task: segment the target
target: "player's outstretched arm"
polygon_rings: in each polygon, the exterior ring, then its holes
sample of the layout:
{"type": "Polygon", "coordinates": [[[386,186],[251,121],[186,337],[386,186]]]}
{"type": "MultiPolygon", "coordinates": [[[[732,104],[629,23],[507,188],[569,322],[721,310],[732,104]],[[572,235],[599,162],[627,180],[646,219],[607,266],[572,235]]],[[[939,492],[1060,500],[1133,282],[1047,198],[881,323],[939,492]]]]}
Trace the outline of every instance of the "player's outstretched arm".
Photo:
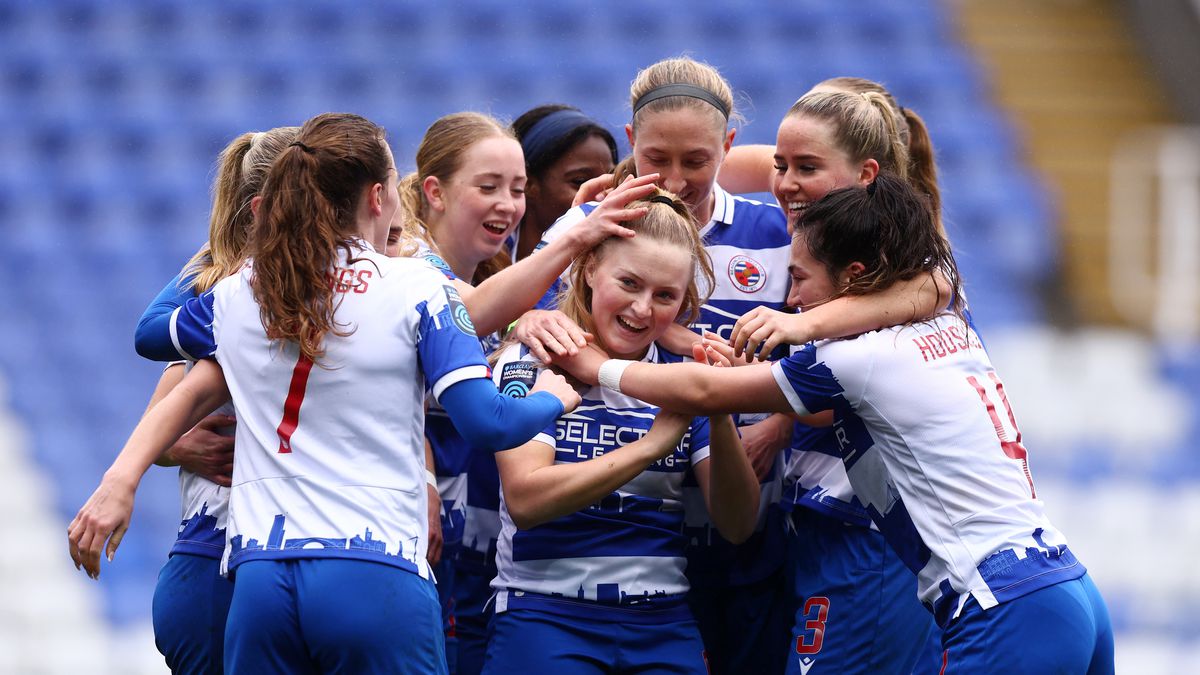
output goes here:
{"type": "MultiPolygon", "coordinates": [[[[211,415],[203,419],[162,454],[154,463],[159,466],[168,467],[180,466],[225,488],[231,485],[234,438],[230,432],[236,423],[236,418],[228,415],[211,415]]],[[[186,369],[183,362],[177,362],[169,365],[163,372],[147,407],[146,413],[159,402],[183,379],[186,369]]]]}
{"type": "Polygon", "coordinates": [[[645,215],[646,207],[627,207],[630,202],[647,197],[655,191],[654,183],[659,174],[652,174],[627,181],[610,192],[600,204],[583,220],[550,243],[529,256],[486,280],[463,298],[478,333],[488,334],[504,328],[536,304],[576,257],[612,236],[633,237],[633,231],[622,226],[623,222],[645,215]]]}
{"type": "Polygon", "coordinates": [[[660,410],[647,434],[638,440],[586,461],[575,463],[555,464],[555,448],[536,440],[516,448],[497,453],[496,459],[507,509],[515,525],[521,529],[528,529],[582,509],[600,500],[641,473],[652,463],[674,452],[693,419],[689,416],[660,410]]]}
{"type": "Polygon", "coordinates": [[[599,384],[660,407],[693,415],[712,415],[737,412],[792,412],[791,407],[774,379],[769,364],[757,364],[732,368],[716,368],[698,363],[656,364],[608,359],[598,348],[588,347],[574,356],[555,357],[554,363],[581,381],[591,385],[599,384]]]}
{"type": "Polygon", "coordinates": [[[524,444],[563,414],[572,410],[580,403],[580,396],[562,376],[550,371],[542,371],[529,395],[524,398],[511,398],[500,393],[490,379],[476,378],[461,381],[451,385],[438,399],[457,430],[476,449],[487,451],[505,450],[524,444]]]}
{"type": "Polygon", "coordinates": [[[429,439],[425,438],[424,442],[425,450],[425,466],[428,478],[426,487],[427,495],[428,544],[426,558],[429,565],[436,566],[440,561],[444,542],[441,521],[442,504],[436,481],[436,462],[429,439]]]}
{"type": "Polygon", "coordinates": [[[150,465],[185,431],[229,398],[221,369],[214,361],[202,361],[159,403],[138,424],[121,452],[105,474],[100,485],[76,515],[68,527],[69,550],[76,567],[82,566],[91,578],[99,578],[101,551],[111,561],[129,525],[133,507],[134,495],[141,478],[150,465]]]}
{"type": "Polygon", "coordinates": [[[796,314],[786,314],[761,306],[742,316],[735,324],[730,340],[736,355],[749,354],[765,359],[779,344],[801,345],[815,340],[847,337],[883,328],[931,318],[946,307],[951,297],[951,286],[943,274],[936,272],[896,283],[884,290],[863,295],[846,295],[796,314]]]}

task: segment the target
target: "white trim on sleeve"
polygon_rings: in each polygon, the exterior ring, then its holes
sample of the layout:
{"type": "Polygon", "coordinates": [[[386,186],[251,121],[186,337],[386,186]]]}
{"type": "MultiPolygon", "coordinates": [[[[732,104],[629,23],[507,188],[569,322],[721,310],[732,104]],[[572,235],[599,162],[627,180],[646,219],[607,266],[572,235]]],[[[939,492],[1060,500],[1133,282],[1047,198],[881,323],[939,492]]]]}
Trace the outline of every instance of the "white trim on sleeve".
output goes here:
{"type": "Polygon", "coordinates": [[[465,380],[480,378],[490,380],[487,366],[481,365],[471,365],[451,371],[440,378],[437,382],[432,385],[431,390],[435,399],[440,401],[441,394],[452,385],[465,380]]]}
{"type": "Polygon", "coordinates": [[[178,334],[177,322],[179,313],[182,308],[178,307],[172,312],[169,324],[170,338],[178,353],[187,360],[192,361],[198,360],[186,352],[181,345],[178,334]]]}
{"type": "Polygon", "coordinates": [[[771,365],[772,375],[791,406],[796,413],[800,415],[806,415],[811,414],[795,391],[783,369],[782,362],[777,361],[771,365]]]}

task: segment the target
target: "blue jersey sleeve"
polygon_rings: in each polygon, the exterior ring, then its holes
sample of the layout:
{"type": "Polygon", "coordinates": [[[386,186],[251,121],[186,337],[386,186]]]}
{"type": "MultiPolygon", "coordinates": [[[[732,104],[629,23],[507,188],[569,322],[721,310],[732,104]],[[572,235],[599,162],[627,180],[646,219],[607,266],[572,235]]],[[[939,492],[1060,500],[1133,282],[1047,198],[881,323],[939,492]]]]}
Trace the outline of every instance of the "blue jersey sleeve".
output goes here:
{"type": "Polygon", "coordinates": [[[165,356],[155,360],[176,360],[180,358],[194,360],[210,357],[215,353],[217,347],[213,330],[214,312],[214,292],[210,290],[199,297],[192,297],[168,315],[165,334],[150,335],[149,352],[165,356]]]}
{"type": "Polygon", "coordinates": [[[708,417],[698,416],[693,419],[689,432],[687,452],[692,466],[708,458],[710,453],[710,423],[708,417]]]}
{"type": "Polygon", "coordinates": [[[417,306],[419,319],[417,349],[421,367],[430,390],[440,402],[442,393],[455,383],[474,378],[490,378],[490,373],[468,312],[457,292],[452,286],[442,285],[417,306]]]}
{"type": "Polygon", "coordinates": [[[833,399],[843,393],[843,389],[828,366],[818,359],[816,346],[810,344],[784,359],[776,362],[771,367],[775,380],[796,413],[803,415],[829,410],[834,407],[833,399]]]}
{"type": "Polygon", "coordinates": [[[529,441],[549,426],[552,430],[555,421],[563,412],[563,406],[556,396],[545,392],[537,392],[523,398],[514,398],[501,394],[490,380],[476,379],[458,380],[446,389],[439,400],[458,432],[474,447],[486,451],[498,451],[517,447],[529,441]]]}
{"type": "Polygon", "coordinates": [[[195,295],[191,286],[181,273],[175,276],[152,301],[140,317],[135,333],[135,349],[140,356],[148,359],[160,361],[178,360],[179,356],[169,344],[169,339],[165,341],[160,338],[169,335],[170,320],[172,313],[195,295]],[[159,349],[165,345],[170,348],[159,349]]]}

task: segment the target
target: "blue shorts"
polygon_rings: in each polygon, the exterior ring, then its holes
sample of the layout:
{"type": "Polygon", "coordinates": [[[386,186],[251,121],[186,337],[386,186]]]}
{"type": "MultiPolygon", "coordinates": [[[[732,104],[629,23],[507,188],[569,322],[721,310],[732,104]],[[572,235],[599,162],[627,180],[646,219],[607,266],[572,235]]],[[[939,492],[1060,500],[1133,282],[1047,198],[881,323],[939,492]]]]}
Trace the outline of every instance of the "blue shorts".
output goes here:
{"type": "Polygon", "coordinates": [[[693,586],[686,599],[697,620],[707,651],[711,672],[715,675],[737,675],[743,673],[781,673],[787,654],[791,608],[787,592],[784,571],[781,569],[766,578],[746,585],[693,586]]]}
{"type": "Polygon", "coordinates": [[[456,673],[457,640],[456,633],[456,592],[455,587],[456,577],[452,551],[443,548],[442,556],[438,563],[433,568],[440,607],[442,626],[445,642],[445,652],[447,660],[447,666],[450,673],[456,673]]]}
{"type": "Polygon", "coordinates": [[[239,673],[356,673],[377,672],[422,674],[447,673],[437,596],[432,582],[397,567],[363,560],[324,558],[320,559],[251,560],[236,567],[235,589],[226,630],[225,671],[231,675],[239,673]]]}
{"type": "Polygon", "coordinates": [[[615,673],[706,675],[707,666],[697,624],[682,601],[670,609],[650,610],[613,607],[562,599],[557,601],[558,608],[548,610],[527,608],[511,609],[495,614],[483,672],[496,675],[551,673],[555,675],[607,675],[615,673]]]}
{"type": "Polygon", "coordinates": [[[457,654],[455,661],[457,675],[478,675],[482,671],[489,640],[489,627],[493,614],[494,606],[491,602],[492,591],[490,584],[496,573],[495,569],[482,565],[465,564],[460,560],[455,571],[455,627],[457,654]]]}
{"type": "Polygon", "coordinates": [[[1105,602],[1088,574],[1080,578],[1055,584],[984,611],[972,597],[968,599],[960,615],[949,624],[943,636],[942,673],[1066,673],[1096,675],[1109,675],[1115,672],[1113,631],[1105,602]]]}
{"type": "Polygon", "coordinates": [[[156,646],[173,673],[185,675],[220,675],[223,670],[223,651],[226,623],[234,588],[232,583],[220,575],[220,559],[175,552],[160,570],[152,601],[152,620],[156,646]]]}
{"type": "Polygon", "coordinates": [[[792,512],[793,531],[789,534],[788,559],[795,612],[787,666],[788,674],[820,675],[824,673],[910,673],[931,636],[938,632],[932,615],[917,598],[917,576],[903,564],[879,532],[857,525],[851,525],[802,507],[792,512]]]}

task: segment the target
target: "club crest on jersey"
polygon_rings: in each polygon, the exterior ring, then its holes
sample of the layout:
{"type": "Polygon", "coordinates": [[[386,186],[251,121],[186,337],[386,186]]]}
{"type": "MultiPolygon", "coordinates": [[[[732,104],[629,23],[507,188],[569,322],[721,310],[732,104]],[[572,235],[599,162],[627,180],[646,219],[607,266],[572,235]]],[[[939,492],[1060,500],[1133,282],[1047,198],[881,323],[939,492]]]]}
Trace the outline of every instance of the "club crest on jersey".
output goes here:
{"type": "Polygon", "coordinates": [[[523,398],[528,395],[536,380],[538,367],[536,363],[525,361],[517,361],[504,364],[498,388],[503,395],[515,398],[523,398]]]}
{"type": "Polygon", "coordinates": [[[737,255],[730,260],[728,268],[729,277],[735,287],[742,292],[751,293],[758,291],[765,285],[766,273],[761,264],[745,255],[737,255]]]}
{"type": "Polygon", "coordinates": [[[466,334],[473,336],[477,334],[467,309],[463,303],[457,291],[453,287],[447,286],[443,286],[447,297],[448,307],[452,321],[459,330],[466,334]]]}

